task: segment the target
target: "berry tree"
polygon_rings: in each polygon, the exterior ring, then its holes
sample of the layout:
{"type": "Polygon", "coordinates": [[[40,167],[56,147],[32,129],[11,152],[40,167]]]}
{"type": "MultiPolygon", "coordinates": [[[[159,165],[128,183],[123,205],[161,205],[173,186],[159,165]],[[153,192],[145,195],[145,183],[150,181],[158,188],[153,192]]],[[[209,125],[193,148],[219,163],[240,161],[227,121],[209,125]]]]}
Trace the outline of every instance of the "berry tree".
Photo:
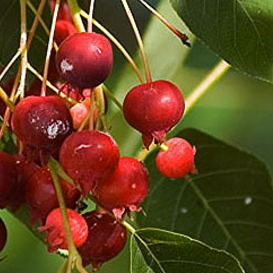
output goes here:
{"type": "MultiPolygon", "coordinates": [[[[272,41],[273,7],[271,0],[226,1],[172,0],[22,0],[18,1],[0,0],[0,225],[0,272],[18,272],[16,251],[21,242],[12,231],[17,220],[17,231],[27,226],[33,239],[43,243],[36,255],[45,256],[45,261],[26,269],[24,260],[19,266],[21,272],[76,272],[187,273],[273,273],[273,187],[270,175],[264,163],[255,156],[200,130],[206,128],[205,123],[223,114],[203,111],[198,116],[199,123],[192,118],[196,103],[209,91],[214,92],[220,84],[213,86],[230,70],[234,79],[242,72],[251,77],[244,78],[247,84],[272,89],[273,77],[273,45],[272,41]],[[191,68],[203,62],[206,54],[213,55],[211,69],[203,79],[198,75],[203,71],[191,68]],[[201,80],[196,86],[196,78],[201,80]]],[[[240,84],[227,82],[217,102],[225,105],[225,100],[240,92],[240,84]],[[229,94],[231,86],[237,90],[229,94]]],[[[218,127],[232,133],[240,116],[233,115],[231,124],[222,121],[218,127]]],[[[258,144],[265,143],[268,151],[271,129],[258,144]]],[[[246,132],[243,139],[233,141],[244,146],[246,132]]],[[[251,125],[257,132],[261,128],[251,125]]],[[[268,99],[260,105],[268,105],[268,99]]]]}

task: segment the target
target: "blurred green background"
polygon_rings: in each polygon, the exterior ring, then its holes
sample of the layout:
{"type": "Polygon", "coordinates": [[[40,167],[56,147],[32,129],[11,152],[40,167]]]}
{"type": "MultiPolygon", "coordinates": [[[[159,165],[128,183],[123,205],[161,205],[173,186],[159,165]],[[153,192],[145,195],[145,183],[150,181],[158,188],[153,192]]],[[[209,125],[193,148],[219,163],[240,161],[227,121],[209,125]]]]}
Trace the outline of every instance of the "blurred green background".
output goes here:
{"type": "MultiPolygon", "coordinates": [[[[273,158],[272,154],[273,148],[273,128],[272,124],[273,118],[273,89],[272,85],[249,77],[232,69],[215,85],[208,92],[187,115],[183,120],[183,128],[190,127],[196,128],[250,152],[261,158],[267,165],[272,175],[273,171],[273,158]]],[[[1,216],[8,227],[8,242],[0,257],[7,256],[0,264],[0,273],[53,273],[57,272],[63,261],[58,255],[47,253],[46,246],[37,239],[16,219],[6,211],[0,211],[1,216]]],[[[180,66],[175,67],[175,71],[170,78],[182,89],[186,97],[220,59],[204,45],[198,39],[190,50],[181,45],[177,47],[177,52],[171,52],[172,56],[175,54],[179,57],[184,54],[185,60],[180,66]]],[[[99,0],[96,5],[95,17],[117,36],[133,55],[137,48],[134,37],[121,5],[118,0],[99,0]]],[[[153,28],[148,30],[153,32],[151,48],[152,56],[148,54],[152,69],[152,74],[156,73],[155,69],[164,69],[164,62],[168,62],[170,53],[167,46],[163,51],[158,45],[157,40],[167,39],[169,44],[180,43],[176,37],[168,32],[166,28],[156,21],[157,27],[161,28],[158,33],[153,28]],[[162,68],[157,63],[162,63],[162,68]],[[163,38],[161,31],[165,34],[163,38]]],[[[107,83],[108,87],[114,92],[118,82],[127,81],[124,86],[132,86],[137,83],[136,79],[129,81],[124,74],[133,72],[125,67],[126,63],[121,54],[115,50],[115,61],[113,73],[107,83]]],[[[103,266],[99,272],[104,273],[124,273],[129,272],[129,253],[128,246],[119,256],[103,266]]],[[[138,23],[144,35],[146,35],[145,28],[149,20],[150,15],[145,8],[135,1],[130,1],[138,23]]],[[[132,154],[134,150],[128,148],[128,140],[124,139],[123,130],[119,134],[113,127],[113,134],[121,148],[121,154],[132,154]]],[[[165,2],[161,8],[162,13],[166,15],[169,21],[175,23],[181,29],[185,28],[170,7],[166,0],[165,2]]],[[[140,135],[134,132],[131,138],[132,142],[136,139],[140,142],[140,135]]],[[[109,116],[115,111],[115,106],[110,105],[109,116]]],[[[124,93],[118,95],[121,101],[127,91],[125,87],[124,93]]],[[[87,6],[87,1],[81,0],[82,7],[87,6]]],[[[155,6],[160,1],[148,1],[155,6]]],[[[129,145],[134,146],[134,142],[129,145]]]]}

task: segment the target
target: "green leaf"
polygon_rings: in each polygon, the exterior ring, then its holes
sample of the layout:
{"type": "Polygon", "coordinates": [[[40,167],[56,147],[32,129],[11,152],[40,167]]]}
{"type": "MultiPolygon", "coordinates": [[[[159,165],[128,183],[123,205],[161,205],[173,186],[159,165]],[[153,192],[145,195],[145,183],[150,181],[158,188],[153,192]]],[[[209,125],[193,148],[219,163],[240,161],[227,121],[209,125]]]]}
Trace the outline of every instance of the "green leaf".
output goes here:
{"type": "Polygon", "coordinates": [[[272,37],[273,21],[273,4],[272,0],[214,0],[207,1],[203,0],[170,0],[174,8],[193,33],[202,40],[214,51],[234,67],[254,77],[262,79],[266,81],[273,82],[273,41],[272,37]]]}
{"type": "Polygon", "coordinates": [[[209,244],[213,247],[226,250],[238,258],[248,273],[273,273],[273,196],[272,183],[266,167],[260,160],[253,156],[197,130],[191,129],[181,131],[178,136],[186,138],[197,150],[195,161],[199,174],[187,180],[179,179],[170,179],[163,176],[157,171],[155,164],[156,152],[152,153],[145,162],[150,172],[151,186],[150,192],[143,206],[147,214],[147,218],[138,214],[137,219],[140,227],[156,227],[185,234],[209,244]]]}
{"type": "MultiPolygon", "coordinates": [[[[0,24],[0,64],[4,66],[9,62],[20,46],[20,20],[20,1],[16,0],[0,0],[1,13],[0,24]]],[[[43,66],[45,58],[48,37],[43,29],[39,24],[37,28],[36,32],[28,53],[28,58],[33,66],[40,71],[43,66]]],[[[46,4],[43,13],[42,17],[45,22],[50,26],[50,20],[51,16],[50,9],[48,4],[46,4]]],[[[28,7],[27,10],[27,28],[29,32],[33,21],[35,17],[32,12],[28,7]]],[[[37,9],[40,2],[39,0],[32,0],[31,2],[37,9]]],[[[17,67],[14,65],[9,74],[15,74],[17,67]]]]}
{"type": "Polygon", "coordinates": [[[214,249],[198,241],[183,235],[157,229],[148,228],[139,230],[131,237],[131,273],[164,273],[183,273],[187,272],[202,273],[240,273],[244,272],[238,261],[231,255],[225,251],[214,249]]]}

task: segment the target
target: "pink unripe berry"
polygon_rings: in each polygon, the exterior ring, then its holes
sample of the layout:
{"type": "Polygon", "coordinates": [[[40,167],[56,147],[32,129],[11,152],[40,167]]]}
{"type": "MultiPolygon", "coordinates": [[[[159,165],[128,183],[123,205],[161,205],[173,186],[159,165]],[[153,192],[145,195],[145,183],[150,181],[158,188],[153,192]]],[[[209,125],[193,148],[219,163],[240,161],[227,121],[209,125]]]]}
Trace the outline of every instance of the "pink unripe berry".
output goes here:
{"type": "Polygon", "coordinates": [[[177,178],[186,176],[189,172],[196,173],[194,162],[195,148],[191,146],[189,142],[182,138],[175,137],[170,139],[163,144],[163,149],[158,154],[156,158],[156,165],[159,171],[165,176],[171,178],[177,178]]]}
{"type": "MultiPolygon", "coordinates": [[[[47,231],[47,239],[46,239],[48,246],[48,252],[54,252],[59,249],[67,249],[68,247],[67,239],[62,217],[60,209],[56,208],[56,209],[52,210],[47,217],[46,221],[45,226],[39,227],[40,231],[47,231]]],[[[84,218],[79,214],[75,211],[67,208],[67,214],[69,222],[73,240],[76,247],[80,247],[86,240],[88,236],[88,227],[86,222],[84,218]]]]}

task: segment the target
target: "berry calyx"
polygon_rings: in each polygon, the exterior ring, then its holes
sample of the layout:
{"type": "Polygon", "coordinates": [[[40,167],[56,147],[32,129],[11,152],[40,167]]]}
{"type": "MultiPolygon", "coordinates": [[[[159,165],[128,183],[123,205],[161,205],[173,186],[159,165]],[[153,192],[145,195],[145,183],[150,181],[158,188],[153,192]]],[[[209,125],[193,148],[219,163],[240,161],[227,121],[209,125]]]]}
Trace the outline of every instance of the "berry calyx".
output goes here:
{"type": "Polygon", "coordinates": [[[160,80],[161,81],[156,81],[139,85],[130,90],[126,96],[124,101],[123,108],[125,118],[130,125],[142,133],[144,145],[148,148],[154,138],[156,143],[162,143],[164,140],[167,132],[175,125],[176,125],[181,118],[184,112],[185,104],[183,96],[179,89],[171,82],[160,80]]]}
{"type": "MultiPolygon", "coordinates": [[[[50,172],[47,166],[43,166],[38,170],[28,179],[26,189],[26,199],[31,212],[31,222],[32,224],[39,220],[44,221],[49,213],[51,211],[59,206],[55,188],[50,172]]],[[[59,181],[60,181],[67,208],[75,208],[77,200],[80,198],[80,192],[72,185],[60,178],[59,181]]]]}
{"type": "MultiPolygon", "coordinates": [[[[52,210],[47,217],[45,225],[39,228],[40,231],[47,231],[47,236],[46,240],[48,245],[48,252],[54,252],[59,249],[67,249],[68,247],[66,235],[62,217],[60,209],[56,208],[57,209],[52,210]]],[[[76,247],[80,247],[86,240],[88,235],[88,227],[86,222],[84,218],[79,214],[75,211],[67,208],[67,214],[69,222],[73,240],[76,247]]]]}
{"type": "Polygon", "coordinates": [[[97,86],[106,80],[112,69],[113,61],[113,55],[111,45],[107,39],[103,35],[92,32],[93,33],[77,33],[70,36],[62,42],[56,55],[56,66],[60,76],[67,83],[79,88],[89,88],[97,86]]]}
{"type": "Polygon", "coordinates": [[[7,232],[6,227],[2,219],[0,217],[0,252],[2,251],[6,243],[7,239],[7,232]]]}
{"type": "Polygon", "coordinates": [[[148,192],[149,188],[149,178],[147,170],[142,163],[131,157],[121,157],[118,165],[114,173],[107,179],[98,183],[94,189],[93,193],[94,197],[101,206],[113,212],[117,218],[121,218],[124,212],[137,211],[139,206],[146,196],[148,192]]]}
{"type": "Polygon", "coordinates": [[[126,244],[127,236],[127,229],[112,217],[106,214],[101,214],[93,211],[83,215],[83,216],[87,223],[89,231],[88,237],[86,241],[78,250],[82,257],[83,265],[86,266],[92,263],[93,271],[97,271],[102,264],[107,261],[118,255],[122,250],[126,244]]]}
{"type": "Polygon", "coordinates": [[[84,194],[86,194],[93,189],[94,185],[99,181],[107,179],[114,171],[118,165],[119,157],[119,151],[117,145],[112,137],[105,133],[98,131],[92,131],[86,130],[84,131],[76,132],[70,135],[64,142],[60,151],[60,164],[66,172],[81,188],[84,194]]]}
{"type": "Polygon", "coordinates": [[[13,113],[11,122],[12,128],[17,137],[23,142],[23,144],[30,147],[38,153],[42,154],[51,155],[58,150],[65,138],[72,132],[73,128],[72,118],[68,109],[62,99],[56,96],[41,97],[39,96],[29,96],[20,101],[15,108],[13,113]]]}
{"type": "Polygon", "coordinates": [[[194,163],[194,156],[196,151],[194,147],[191,146],[189,142],[182,138],[176,137],[170,139],[164,143],[165,151],[161,150],[158,154],[156,158],[156,165],[159,171],[165,176],[171,178],[175,178],[184,177],[190,172],[194,174],[197,172],[194,163]]]}

